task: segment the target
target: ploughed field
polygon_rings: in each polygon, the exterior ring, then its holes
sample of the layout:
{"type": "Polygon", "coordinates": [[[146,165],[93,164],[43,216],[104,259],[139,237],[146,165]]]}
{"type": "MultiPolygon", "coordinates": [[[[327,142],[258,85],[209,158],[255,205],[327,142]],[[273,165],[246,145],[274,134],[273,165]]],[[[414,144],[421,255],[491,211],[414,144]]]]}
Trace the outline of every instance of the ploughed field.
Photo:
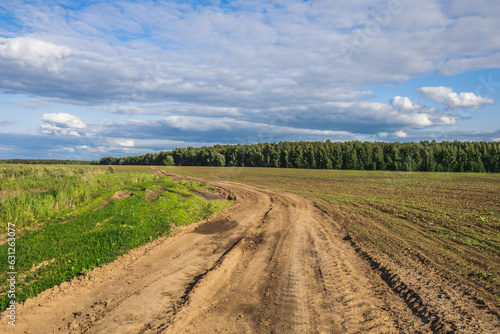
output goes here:
{"type": "Polygon", "coordinates": [[[418,173],[371,171],[308,170],[294,169],[187,167],[167,167],[168,171],[181,175],[201,177],[208,180],[220,180],[236,182],[295,193],[304,196],[335,220],[360,254],[368,260],[373,259],[387,267],[395,266],[404,275],[414,276],[413,281],[420,274],[424,276],[436,275],[446,283],[469,296],[479,297],[478,304],[485,302],[497,313],[500,306],[500,174],[454,173],[418,173]]]}
{"type": "MultiPolygon", "coordinates": [[[[91,268],[75,268],[77,277],[54,286],[17,306],[18,322],[14,331],[5,321],[0,324],[2,330],[35,333],[67,332],[72,333],[383,333],[495,333],[499,327],[499,271],[500,177],[492,174],[457,174],[337,171],[249,168],[157,167],[141,169],[141,181],[119,181],[119,172],[101,167],[105,173],[95,173],[115,185],[104,195],[94,196],[99,192],[92,187],[89,199],[47,216],[50,223],[30,220],[18,241],[57,226],[73,224],[90,233],[114,226],[117,231],[99,242],[136,239],[115,238],[126,231],[142,230],[142,226],[162,222],[146,232],[142,240],[152,234],[153,241],[132,249],[120,246],[114,254],[117,259],[109,264],[91,262],[91,268]],[[136,219],[118,220],[117,216],[131,208],[138,210],[136,219]],[[162,233],[157,226],[168,226],[162,233]],[[207,216],[225,207],[224,211],[207,216]]],[[[53,262],[49,255],[47,262],[25,263],[26,278],[35,273],[57,272],[56,263],[71,269],[64,256],[53,262]]],[[[47,186],[32,186],[32,194],[46,194],[47,186]]],[[[6,189],[2,195],[14,196],[16,189],[6,189]]]]}

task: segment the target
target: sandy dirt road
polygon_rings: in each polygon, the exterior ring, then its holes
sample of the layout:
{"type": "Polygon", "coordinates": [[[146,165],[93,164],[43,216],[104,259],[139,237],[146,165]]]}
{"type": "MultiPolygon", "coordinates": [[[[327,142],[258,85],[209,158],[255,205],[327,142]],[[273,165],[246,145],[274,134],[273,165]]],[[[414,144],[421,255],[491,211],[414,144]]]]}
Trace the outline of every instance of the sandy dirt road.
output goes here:
{"type": "MultiPolygon", "coordinates": [[[[335,221],[304,198],[293,194],[228,182],[210,182],[236,196],[236,204],[223,213],[204,221],[179,229],[173,237],[162,238],[134,250],[112,263],[91,272],[92,278],[79,278],[49,290],[19,306],[17,310],[17,325],[13,330],[3,316],[0,332],[31,333],[406,333],[449,332],[453,329],[419,312],[408,299],[413,298],[395,288],[364,258],[357,252],[335,221]]],[[[459,332],[495,332],[496,317],[462,310],[454,325],[459,332]]],[[[456,301],[463,308],[466,303],[456,301]]]]}

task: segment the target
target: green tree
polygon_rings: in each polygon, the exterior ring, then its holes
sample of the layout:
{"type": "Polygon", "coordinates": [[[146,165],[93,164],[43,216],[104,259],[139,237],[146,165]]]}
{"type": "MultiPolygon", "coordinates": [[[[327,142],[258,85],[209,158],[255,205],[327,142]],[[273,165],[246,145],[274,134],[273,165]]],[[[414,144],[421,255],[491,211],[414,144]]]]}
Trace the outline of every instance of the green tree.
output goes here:
{"type": "Polygon", "coordinates": [[[164,166],[175,166],[174,158],[170,155],[167,155],[165,159],[163,159],[162,164],[164,166]]]}

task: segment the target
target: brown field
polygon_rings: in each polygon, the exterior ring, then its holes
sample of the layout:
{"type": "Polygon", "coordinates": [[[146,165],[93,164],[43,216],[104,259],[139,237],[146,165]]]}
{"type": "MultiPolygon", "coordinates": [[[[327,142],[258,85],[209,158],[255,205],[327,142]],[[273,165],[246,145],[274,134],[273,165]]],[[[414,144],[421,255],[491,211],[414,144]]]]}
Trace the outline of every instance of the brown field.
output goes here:
{"type": "Polygon", "coordinates": [[[174,235],[135,249],[112,263],[89,272],[93,279],[78,278],[49,290],[21,305],[18,311],[25,316],[17,329],[27,331],[83,333],[113,332],[132,333],[496,333],[499,326],[500,176],[488,174],[409,173],[245,168],[171,167],[152,167],[156,173],[177,178],[202,179],[220,189],[220,194],[236,203],[223,213],[192,225],[176,228],[174,235]]]}
{"type": "Polygon", "coordinates": [[[175,174],[201,177],[212,180],[225,180],[287,191],[299,194],[311,200],[338,220],[347,234],[366,251],[386,256],[399,265],[411,268],[414,260],[470,287],[488,301],[500,307],[500,175],[467,173],[418,173],[366,171],[301,170],[293,169],[186,167],[169,167],[168,170],[175,174]]]}

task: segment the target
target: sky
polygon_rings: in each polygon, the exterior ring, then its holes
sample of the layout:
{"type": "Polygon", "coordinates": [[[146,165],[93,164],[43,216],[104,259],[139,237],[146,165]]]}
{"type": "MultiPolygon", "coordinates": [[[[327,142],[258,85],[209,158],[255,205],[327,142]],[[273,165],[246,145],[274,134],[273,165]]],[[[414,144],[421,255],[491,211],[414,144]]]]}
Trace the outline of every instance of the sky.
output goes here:
{"type": "Polygon", "coordinates": [[[0,159],[19,158],[95,160],[105,156],[128,156],[169,150],[178,147],[308,140],[414,142],[423,140],[450,141],[500,141],[500,37],[500,6],[497,0],[369,0],[344,0],[160,1],[73,1],[65,0],[29,1],[11,0],[0,3],[0,159]]]}

